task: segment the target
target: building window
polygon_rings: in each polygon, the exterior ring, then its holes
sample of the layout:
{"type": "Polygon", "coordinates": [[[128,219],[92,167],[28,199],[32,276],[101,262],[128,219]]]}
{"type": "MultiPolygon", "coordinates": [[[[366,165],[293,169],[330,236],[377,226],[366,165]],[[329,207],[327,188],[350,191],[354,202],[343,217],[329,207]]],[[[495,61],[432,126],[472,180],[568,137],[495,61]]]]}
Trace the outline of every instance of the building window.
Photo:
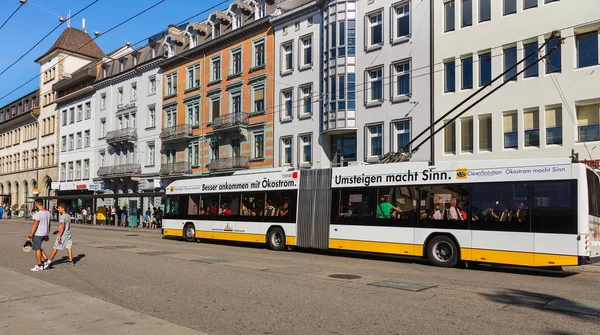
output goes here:
{"type": "Polygon", "coordinates": [[[190,89],[195,88],[200,86],[200,64],[198,63],[187,67],[187,87],[185,88],[190,89]]]}
{"type": "Polygon", "coordinates": [[[470,117],[468,118],[461,119],[461,152],[473,152],[473,118],[470,117]]]}
{"type": "Polygon", "coordinates": [[[137,83],[132,83],[131,86],[131,101],[136,101],[137,99],[137,83]]]}
{"type": "Polygon", "coordinates": [[[490,115],[484,116],[479,116],[479,151],[492,151],[492,119],[490,115]]]}
{"type": "Polygon", "coordinates": [[[253,41],[253,67],[263,66],[265,63],[265,43],[264,39],[259,39],[261,40],[253,41]]]}
{"type": "Polygon", "coordinates": [[[312,36],[308,36],[301,39],[301,67],[308,66],[312,65],[312,36]]]}
{"type": "Polygon", "coordinates": [[[291,89],[283,91],[282,90],[283,110],[283,116],[287,118],[292,118],[293,114],[293,93],[291,89]]]}
{"type": "Polygon", "coordinates": [[[216,81],[221,80],[221,58],[220,56],[216,56],[212,58],[211,59],[211,81],[216,81]]]}
{"type": "Polygon", "coordinates": [[[74,170],[73,166],[73,162],[68,162],[68,180],[73,180],[73,170],[74,170]]]}
{"type": "Polygon", "coordinates": [[[91,104],[90,102],[86,102],[85,105],[85,117],[86,119],[90,119],[91,117],[91,104]]]}
{"type": "Polygon", "coordinates": [[[516,0],[503,0],[503,15],[508,15],[516,13],[517,7],[516,0]]]}
{"type": "Polygon", "coordinates": [[[535,111],[528,111],[524,112],[524,127],[525,133],[524,143],[525,147],[539,147],[539,113],[536,109],[535,111]]]}
{"type": "Polygon", "coordinates": [[[462,0],[461,9],[462,7],[462,22],[461,27],[465,27],[472,26],[472,10],[473,12],[472,0],[462,0]]]}
{"type": "Polygon", "coordinates": [[[376,125],[368,127],[368,149],[369,147],[368,156],[371,157],[378,156],[378,157],[383,155],[383,140],[382,125],[376,125]]]}
{"type": "Polygon", "coordinates": [[[241,27],[242,26],[243,16],[241,13],[238,13],[234,15],[233,25],[232,29],[236,29],[241,27]]]}
{"type": "Polygon", "coordinates": [[[551,144],[562,145],[562,110],[559,106],[554,108],[546,108],[546,144],[551,145],[551,144]]]}
{"type": "Polygon", "coordinates": [[[67,111],[65,110],[64,110],[61,112],[62,126],[66,126],[68,123],[67,111]]]}
{"type": "Polygon", "coordinates": [[[490,21],[491,19],[491,6],[490,1],[492,0],[479,0],[479,22],[482,23],[480,22],[490,21]]]}
{"type": "Polygon", "coordinates": [[[237,74],[242,73],[242,50],[240,46],[239,48],[231,49],[230,60],[231,58],[230,71],[230,75],[234,75],[237,74]]]}
{"type": "Polygon", "coordinates": [[[90,147],[90,130],[86,130],[84,133],[84,146],[86,147],[90,147]]]}
{"type": "Polygon", "coordinates": [[[372,70],[367,70],[368,74],[368,102],[383,101],[383,68],[377,68],[372,70]]]}
{"type": "Polygon", "coordinates": [[[445,32],[455,31],[455,2],[456,1],[452,0],[444,3],[445,25],[445,32]]]}
{"type": "Polygon", "coordinates": [[[167,109],[164,110],[165,116],[164,120],[165,122],[165,127],[173,127],[177,125],[177,110],[176,106],[171,108],[167,109]]]}
{"type": "Polygon", "coordinates": [[[67,166],[66,163],[61,163],[61,175],[60,179],[63,181],[67,180],[66,179],[67,166]]]}
{"type": "Polygon", "coordinates": [[[100,122],[100,127],[99,138],[104,138],[106,134],[106,119],[101,119],[100,122]]]}
{"type": "Polygon", "coordinates": [[[168,96],[172,95],[177,94],[177,72],[176,72],[166,75],[165,92],[165,96],[168,96]]]}
{"type": "Polygon", "coordinates": [[[456,134],[456,126],[454,121],[453,120],[450,124],[449,121],[444,121],[445,128],[444,129],[444,153],[447,154],[455,154],[456,152],[456,140],[455,142],[456,134]]]}
{"type": "Polygon", "coordinates": [[[200,124],[200,114],[199,101],[198,99],[188,103],[186,107],[187,111],[188,120],[187,124],[194,126],[199,126],[200,124]]]}
{"type": "Polygon", "coordinates": [[[479,85],[484,86],[490,84],[492,79],[491,53],[485,53],[479,55],[479,85]]]}
{"type": "Polygon", "coordinates": [[[468,89],[472,89],[473,87],[473,59],[472,57],[469,57],[461,59],[462,82],[461,86],[463,90],[468,89]]]}
{"type": "Polygon", "coordinates": [[[311,163],[312,161],[312,135],[300,135],[301,155],[301,163],[311,163]]]}
{"type": "Polygon", "coordinates": [[[210,121],[213,121],[220,116],[220,96],[214,96],[216,97],[211,97],[210,112],[210,121]]]}
{"type": "Polygon", "coordinates": [[[261,113],[265,112],[265,104],[264,93],[265,89],[263,85],[259,87],[253,88],[253,102],[254,108],[253,112],[256,113],[261,113]]]}
{"type": "Polygon", "coordinates": [[[230,95],[231,100],[230,103],[230,113],[237,114],[241,114],[242,110],[241,92],[237,91],[238,92],[231,92],[230,95]]]}
{"type": "Polygon", "coordinates": [[[260,0],[256,1],[256,11],[255,13],[256,19],[259,19],[265,16],[266,14],[266,5],[265,0],[260,0]]]}
{"type": "Polygon", "coordinates": [[[561,73],[561,38],[557,37],[547,41],[546,48],[546,55],[555,47],[557,48],[546,58],[546,73],[561,73]]]}
{"type": "Polygon", "coordinates": [[[536,7],[538,6],[538,0],[523,0],[523,8],[524,10],[536,7]]]}
{"type": "Polygon", "coordinates": [[[504,71],[506,72],[504,75],[504,81],[517,81],[516,74],[517,76],[517,67],[510,69],[512,67],[516,65],[517,61],[517,51],[515,46],[510,48],[506,48],[503,52],[504,56],[504,71]]]}
{"type": "Polygon", "coordinates": [[[68,150],[67,143],[67,138],[66,136],[62,136],[61,139],[61,151],[64,152],[68,150]]]}
{"type": "Polygon", "coordinates": [[[81,149],[82,147],[82,133],[80,132],[79,131],[76,135],[76,149],[81,149]]]}
{"type": "Polygon", "coordinates": [[[147,144],[148,153],[147,160],[147,165],[155,165],[155,146],[154,142],[152,142],[147,144]]]}
{"type": "Polygon", "coordinates": [[[578,136],[578,142],[585,142],[596,141],[600,140],[600,122],[599,118],[600,110],[600,104],[590,104],[592,105],[577,106],[576,109],[577,114],[578,136]]]}
{"type": "Polygon", "coordinates": [[[155,76],[151,76],[150,78],[149,76],[149,95],[151,95],[156,93],[156,80],[155,76]]]}
{"type": "Polygon", "coordinates": [[[253,136],[254,140],[254,156],[252,157],[259,159],[264,158],[264,134],[261,130],[261,132],[255,132],[253,136]]]}
{"type": "Polygon", "coordinates": [[[455,92],[455,62],[453,59],[452,61],[448,61],[444,63],[444,71],[445,77],[444,81],[445,83],[444,92],[446,93],[451,92],[455,92]]]}
{"type": "Polygon", "coordinates": [[[101,109],[105,109],[106,107],[106,93],[102,93],[101,96],[101,109]]]}
{"type": "Polygon", "coordinates": [[[518,148],[518,134],[517,113],[511,113],[509,114],[503,114],[504,138],[504,148],[518,148]]]}
{"type": "Polygon", "coordinates": [[[368,34],[366,40],[367,44],[366,46],[367,48],[375,46],[382,45],[383,43],[383,12],[379,11],[381,12],[374,13],[367,16],[367,20],[368,34]]]}
{"type": "Polygon", "coordinates": [[[89,159],[85,159],[84,161],[84,165],[83,178],[86,179],[90,177],[90,173],[89,175],[90,169],[90,161],[89,159]]]}
{"type": "Polygon", "coordinates": [[[310,85],[301,86],[299,89],[301,98],[301,105],[302,103],[301,111],[301,115],[308,115],[312,114],[312,84],[308,84],[310,85]]]}
{"type": "Polygon", "coordinates": [[[148,106],[148,116],[149,114],[148,121],[148,127],[151,128],[156,126],[156,112],[155,105],[150,105],[152,106],[148,106]]]}
{"type": "Polygon", "coordinates": [[[393,22],[392,21],[394,34],[393,39],[396,39],[410,36],[410,2],[406,1],[395,6],[393,11],[394,15],[393,22]]]}
{"type": "Polygon", "coordinates": [[[537,42],[532,42],[534,43],[529,43],[524,45],[524,56],[525,60],[524,64],[525,68],[532,65],[529,69],[525,70],[524,75],[525,78],[533,77],[537,77],[539,72],[538,68],[537,59],[538,61],[538,56],[537,52],[538,46],[537,42]]]}
{"type": "Polygon", "coordinates": [[[74,149],[74,134],[70,134],[69,137],[68,150],[70,151],[74,149]]]}
{"type": "Polygon", "coordinates": [[[410,133],[411,129],[409,120],[404,121],[400,121],[393,124],[394,138],[393,137],[394,145],[394,150],[397,152],[401,150],[407,151],[406,148],[410,142],[410,137],[411,139],[410,133]]]}
{"type": "Polygon", "coordinates": [[[119,87],[118,90],[118,97],[117,101],[119,105],[122,104],[123,104],[123,87],[119,87]]]}
{"type": "Polygon", "coordinates": [[[100,167],[101,167],[105,166],[106,162],[106,161],[105,157],[106,159],[105,151],[100,151],[99,156],[100,157],[99,161],[100,167]]]}
{"type": "Polygon", "coordinates": [[[75,122],[75,109],[74,107],[69,109],[69,116],[70,124],[74,124],[75,122]]]}
{"type": "Polygon", "coordinates": [[[78,105],[77,108],[77,122],[79,122],[83,120],[83,107],[82,105],[78,105]]]}
{"type": "Polygon", "coordinates": [[[82,165],[81,161],[79,159],[77,162],[76,160],[75,171],[75,179],[77,180],[81,179],[82,165]]]}
{"type": "Polygon", "coordinates": [[[578,68],[582,68],[597,65],[599,60],[598,53],[598,31],[594,31],[589,33],[583,34],[577,36],[577,60],[578,68]]]}
{"type": "Polygon", "coordinates": [[[282,68],[282,72],[289,72],[293,71],[293,45],[292,43],[288,43],[282,46],[282,62],[281,66],[282,68]]]}
{"type": "Polygon", "coordinates": [[[282,138],[281,141],[281,161],[282,165],[292,165],[292,140],[291,136],[286,138],[282,138]]]}

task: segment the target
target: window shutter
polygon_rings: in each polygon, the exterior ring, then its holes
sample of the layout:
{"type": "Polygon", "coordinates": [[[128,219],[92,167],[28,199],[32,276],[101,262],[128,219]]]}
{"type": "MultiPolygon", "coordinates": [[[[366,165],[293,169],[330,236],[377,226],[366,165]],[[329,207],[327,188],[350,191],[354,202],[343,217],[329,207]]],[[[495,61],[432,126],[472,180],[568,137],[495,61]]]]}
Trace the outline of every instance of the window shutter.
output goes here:
{"type": "Polygon", "coordinates": [[[560,107],[556,107],[558,108],[548,109],[546,111],[546,127],[550,128],[555,127],[562,126],[562,112],[560,107]]]}
{"type": "Polygon", "coordinates": [[[264,88],[261,88],[254,91],[254,101],[264,100],[264,88]]]}
{"type": "Polygon", "coordinates": [[[524,112],[524,128],[525,130],[538,129],[539,120],[538,117],[538,113],[539,112],[535,111],[524,112]]]}
{"type": "Polygon", "coordinates": [[[577,106],[577,122],[578,126],[583,126],[587,125],[598,124],[599,122],[600,104],[592,104],[594,105],[577,106]]]}
{"type": "Polygon", "coordinates": [[[504,132],[508,132],[517,131],[518,127],[517,126],[517,119],[516,114],[507,114],[505,115],[504,116],[504,132]]]}
{"type": "Polygon", "coordinates": [[[200,77],[200,66],[198,66],[194,68],[194,77],[195,81],[199,83],[200,77]]]}

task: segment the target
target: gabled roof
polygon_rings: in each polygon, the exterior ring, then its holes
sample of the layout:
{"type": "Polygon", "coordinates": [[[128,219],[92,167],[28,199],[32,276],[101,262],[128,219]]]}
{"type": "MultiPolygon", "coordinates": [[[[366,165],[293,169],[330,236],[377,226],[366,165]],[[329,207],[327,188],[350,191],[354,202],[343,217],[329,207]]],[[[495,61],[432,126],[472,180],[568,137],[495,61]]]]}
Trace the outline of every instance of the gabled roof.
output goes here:
{"type": "Polygon", "coordinates": [[[93,58],[101,58],[104,56],[104,52],[100,48],[92,39],[87,32],[71,27],[67,27],[55,42],[50,49],[36,60],[36,62],[48,55],[56,50],[62,50],[85,56],[93,58]]]}

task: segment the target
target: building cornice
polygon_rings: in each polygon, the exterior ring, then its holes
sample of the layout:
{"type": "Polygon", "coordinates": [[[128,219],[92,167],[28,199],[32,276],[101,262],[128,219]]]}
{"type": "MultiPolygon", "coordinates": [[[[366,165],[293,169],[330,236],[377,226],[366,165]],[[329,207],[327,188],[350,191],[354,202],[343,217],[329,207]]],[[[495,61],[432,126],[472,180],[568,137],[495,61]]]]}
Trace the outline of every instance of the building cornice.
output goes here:
{"type": "Polygon", "coordinates": [[[98,90],[119,82],[129,79],[140,73],[148,71],[158,67],[164,56],[159,56],[148,62],[141,64],[137,65],[137,66],[119,74],[99,80],[93,83],[94,89],[98,90]]]}

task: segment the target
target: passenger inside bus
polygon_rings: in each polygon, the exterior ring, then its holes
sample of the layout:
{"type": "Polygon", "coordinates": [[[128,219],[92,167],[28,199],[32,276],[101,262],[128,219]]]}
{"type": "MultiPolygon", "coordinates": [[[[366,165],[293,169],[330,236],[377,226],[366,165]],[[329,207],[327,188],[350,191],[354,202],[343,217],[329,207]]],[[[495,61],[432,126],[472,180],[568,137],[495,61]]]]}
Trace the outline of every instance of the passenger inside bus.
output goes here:
{"type": "Polygon", "coordinates": [[[388,202],[385,196],[381,197],[380,196],[380,201],[377,208],[377,218],[382,218],[389,219],[397,213],[401,213],[401,210],[397,207],[388,202]]]}
{"type": "Polygon", "coordinates": [[[278,212],[279,216],[286,217],[284,216],[288,216],[289,212],[289,204],[286,200],[286,203],[285,201],[282,207],[281,206],[278,212]]]}

